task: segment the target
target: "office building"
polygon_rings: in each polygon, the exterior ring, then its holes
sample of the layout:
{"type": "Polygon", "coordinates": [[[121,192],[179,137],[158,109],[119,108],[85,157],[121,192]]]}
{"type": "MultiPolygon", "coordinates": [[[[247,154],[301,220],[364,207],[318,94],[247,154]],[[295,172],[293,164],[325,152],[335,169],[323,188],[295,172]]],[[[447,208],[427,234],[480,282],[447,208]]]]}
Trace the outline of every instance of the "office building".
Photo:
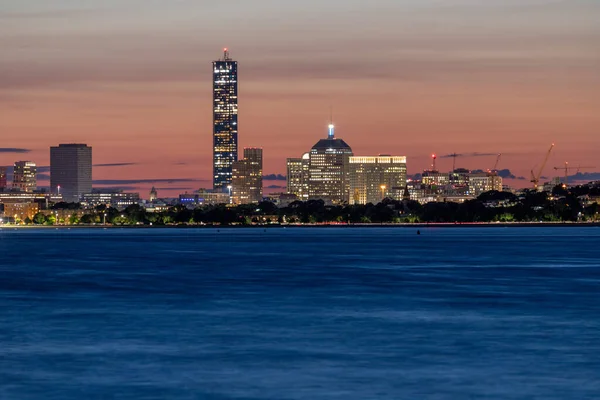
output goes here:
{"type": "Polygon", "coordinates": [[[13,188],[26,193],[30,193],[36,190],[37,186],[37,182],[36,177],[37,169],[36,164],[30,161],[18,161],[14,163],[13,178],[13,188]]]}
{"type": "Polygon", "coordinates": [[[213,62],[213,190],[226,191],[231,182],[232,176],[232,164],[238,159],[238,91],[237,62],[230,58],[228,50],[224,49],[223,58],[213,62]]]}
{"type": "Polygon", "coordinates": [[[308,184],[309,198],[315,199],[319,199],[336,204],[341,204],[349,201],[349,182],[348,178],[349,166],[349,157],[353,155],[352,150],[349,145],[341,139],[335,138],[334,131],[334,125],[330,123],[327,138],[319,140],[311,149],[309,153],[309,165],[308,184]]]}
{"type": "Polygon", "coordinates": [[[497,175],[483,172],[484,173],[473,173],[469,174],[468,179],[469,179],[468,186],[469,187],[468,192],[469,195],[476,197],[485,192],[493,190],[502,191],[503,186],[501,177],[497,175]]]}
{"type": "Polygon", "coordinates": [[[310,156],[309,153],[305,153],[301,158],[287,158],[287,193],[296,195],[298,199],[303,201],[308,199],[309,193],[308,189],[309,163],[310,156]]]}
{"type": "Polygon", "coordinates": [[[102,205],[115,208],[119,210],[123,210],[129,206],[140,203],[140,197],[139,193],[124,193],[119,191],[115,192],[98,192],[94,191],[93,193],[88,193],[82,194],[82,203],[88,207],[94,207],[102,205]]]}
{"type": "Polygon", "coordinates": [[[350,192],[349,204],[365,204],[369,203],[376,204],[380,202],[385,198],[389,198],[401,200],[406,187],[406,156],[393,156],[381,155],[368,157],[360,156],[353,156],[349,157],[349,182],[350,192]]]}
{"type": "Polygon", "coordinates": [[[0,191],[4,190],[7,186],[7,180],[6,171],[6,167],[0,167],[0,191]]]}
{"type": "Polygon", "coordinates": [[[83,194],[88,194],[92,192],[92,148],[84,144],[59,144],[59,146],[50,148],[50,181],[52,193],[61,193],[65,202],[79,202],[83,194]]]}
{"type": "Polygon", "coordinates": [[[437,189],[440,189],[447,186],[450,182],[450,174],[441,172],[437,170],[425,170],[422,174],[422,183],[433,187],[437,189]]]}
{"type": "Polygon", "coordinates": [[[263,156],[261,148],[244,148],[244,159],[234,162],[232,167],[231,199],[233,204],[242,204],[257,203],[262,201],[262,176],[263,156]]]}
{"type": "Polygon", "coordinates": [[[178,203],[183,205],[187,207],[193,208],[197,206],[208,205],[228,204],[230,200],[230,197],[228,193],[220,192],[213,192],[206,189],[202,188],[196,193],[189,194],[187,193],[179,195],[178,203]]]}

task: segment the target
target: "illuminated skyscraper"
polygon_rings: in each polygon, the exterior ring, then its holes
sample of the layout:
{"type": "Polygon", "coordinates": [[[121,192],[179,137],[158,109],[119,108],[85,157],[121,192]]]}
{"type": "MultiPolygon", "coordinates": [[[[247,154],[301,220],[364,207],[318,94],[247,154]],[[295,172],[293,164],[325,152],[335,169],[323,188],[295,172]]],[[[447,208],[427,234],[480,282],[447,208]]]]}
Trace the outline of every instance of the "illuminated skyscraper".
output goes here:
{"type": "Polygon", "coordinates": [[[230,58],[228,50],[224,49],[223,58],[213,62],[213,189],[223,191],[231,184],[232,174],[232,165],[238,158],[238,91],[237,62],[230,58]]]}
{"type": "Polygon", "coordinates": [[[239,204],[259,203],[262,199],[263,195],[262,186],[262,175],[263,155],[262,148],[244,148],[244,159],[235,161],[232,166],[232,204],[239,204]]]}
{"type": "Polygon", "coordinates": [[[14,163],[13,178],[13,188],[17,189],[20,191],[30,193],[37,189],[37,182],[36,177],[37,169],[36,164],[30,161],[18,161],[14,163]]]}
{"type": "Polygon", "coordinates": [[[301,200],[308,200],[308,192],[309,160],[310,158],[309,153],[305,153],[301,158],[287,158],[287,193],[294,194],[301,200]]]}
{"type": "Polygon", "coordinates": [[[349,160],[350,166],[349,170],[350,192],[350,204],[365,204],[369,203],[376,204],[380,202],[385,198],[389,198],[400,200],[404,194],[406,183],[406,156],[387,156],[381,155],[368,157],[360,156],[352,156],[349,160]]]}
{"type": "Polygon", "coordinates": [[[59,146],[50,148],[50,181],[52,193],[60,193],[65,201],[70,202],[79,202],[83,194],[88,194],[92,192],[92,148],[84,144],[59,144],[59,146]]]}
{"type": "Polygon", "coordinates": [[[328,200],[335,204],[340,204],[349,201],[349,181],[348,177],[349,167],[349,159],[353,154],[352,150],[348,144],[341,139],[335,138],[334,133],[334,125],[330,123],[327,139],[321,139],[313,146],[309,153],[309,176],[308,189],[310,198],[328,200]]]}

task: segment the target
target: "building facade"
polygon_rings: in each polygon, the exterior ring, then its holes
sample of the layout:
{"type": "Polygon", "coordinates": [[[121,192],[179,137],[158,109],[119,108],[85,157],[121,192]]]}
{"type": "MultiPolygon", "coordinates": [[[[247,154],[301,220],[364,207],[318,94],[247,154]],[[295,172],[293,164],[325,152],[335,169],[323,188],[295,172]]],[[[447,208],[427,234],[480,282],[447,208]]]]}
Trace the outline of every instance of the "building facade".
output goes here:
{"type": "Polygon", "coordinates": [[[28,219],[32,220],[35,215],[39,210],[39,204],[35,202],[20,202],[16,203],[7,203],[3,205],[4,210],[3,214],[5,218],[13,219],[13,222],[24,221],[28,219]]]}
{"type": "Polygon", "coordinates": [[[259,203],[262,199],[263,195],[262,184],[263,162],[263,155],[262,148],[244,148],[244,158],[233,163],[232,168],[231,199],[233,204],[242,204],[259,203]]]}
{"type": "Polygon", "coordinates": [[[0,191],[6,189],[7,185],[6,167],[0,167],[0,191]]]}
{"type": "Polygon", "coordinates": [[[304,201],[308,199],[309,193],[308,187],[309,165],[309,161],[310,157],[309,153],[305,153],[301,158],[288,158],[286,163],[287,165],[287,173],[286,177],[287,181],[287,193],[296,195],[298,200],[304,201]]]}
{"type": "Polygon", "coordinates": [[[475,197],[479,196],[481,194],[491,190],[502,191],[503,186],[501,177],[497,175],[488,173],[471,173],[468,177],[469,181],[468,188],[468,194],[475,197]]]}
{"type": "Polygon", "coordinates": [[[334,204],[341,204],[349,201],[349,181],[348,177],[349,169],[349,159],[353,154],[352,150],[349,145],[341,139],[335,138],[334,133],[334,125],[330,124],[327,138],[319,140],[311,149],[309,153],[309,165],[308,184],[309,198],[329,201],[334,204]]]}
{"type": "Polygon", "coordinates": [[[65,202],[79,202],[83,194],[88,194],[92,192],[92,148],[84,144],[58,144],[60,146],[50,147],[50,184],[52,193],[61,193],[65,202]]]}
{"type": "Polygon", "coordinates": [[[369,203],[376,204],[380,202],[385,198],[389,198],[401,200],[406,186],[406,156],[387,156],[381,155],[368,157],[360,156],[351,156],[349,159],[349,189],[350,193],[349,204],[365,204],[369,203]]]}
{"type": "Polygon", "coordinates": [[[82,194],[82,202],[89,207],[95,207],[101,205],[105,205],[121,210],[127,208],[128,206],[140,203],[140,197],[139,193],[108,192],[93,192],[93,193],[82,194]]]}
{"type": "Polygon", "coordinates": [[[230,58],[228,50],[224,49],[223,58],[213,62],[213,189],[225,191],[231,183],[232,175],[232,164],[238,159],[238,87],[237,62],[230,58]]]}
{"type": "Polygon", "coordinates": [[[37,167],[35,163],[30,161],[18,161],[14,163],[13,178],[13,188],[26,193],[31,193],[37,189],[37,181],[36,177],[37,171],[37,167]]]}
{"type": "Polygon", "coordinates": [[[228,204],[230,200],[230,197],[228,193],[220,192],[213,192],[206,189],[200,189],[197,193],[187,194],[189,193],[181,194],[180,193],[178,203],[192,208],[197,206],[206,205],[228,204]]]}

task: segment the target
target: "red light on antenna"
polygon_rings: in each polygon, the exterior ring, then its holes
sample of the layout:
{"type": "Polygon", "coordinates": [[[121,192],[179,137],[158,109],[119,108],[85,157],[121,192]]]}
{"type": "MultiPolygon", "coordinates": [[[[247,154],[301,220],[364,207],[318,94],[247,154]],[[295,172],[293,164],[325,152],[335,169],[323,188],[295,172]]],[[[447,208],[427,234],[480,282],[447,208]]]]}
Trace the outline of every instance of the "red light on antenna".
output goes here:
{"type": "Polygon", "coordinates": [[[227,50],[228,52],[228,48],[224,48],[225,53],[227,50]]]}
{"type": "Polygon", "coordinates": [[[435,154],[432,154],[432,158],[435,158],[433,159],[437,158],[435,154]]]}

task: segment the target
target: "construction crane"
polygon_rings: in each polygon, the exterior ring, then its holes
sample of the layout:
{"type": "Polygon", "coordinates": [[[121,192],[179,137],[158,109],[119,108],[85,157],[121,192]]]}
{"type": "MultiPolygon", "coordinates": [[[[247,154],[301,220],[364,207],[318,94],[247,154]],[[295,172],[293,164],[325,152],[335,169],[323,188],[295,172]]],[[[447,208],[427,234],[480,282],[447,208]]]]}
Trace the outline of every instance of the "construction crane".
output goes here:
{"type": "Polygon", "coordinates": [[[491,170],[488,171],[490,175],[495,176],[498,174],[498,168],[497,170],[501,157],[502,154],[500,152],[497,156],[494,166],[491,170]]]}
{"type": "Polygon", "coordinates": [[[597,167],[584,166],[572,167],[568,167],[568,162],[565,162],[563,167],[554,167],[554,170],[564,170],[565,175],[564,179],[564,183],[565,187],[568,187],[568,171],[574,169],[575,169],[577,174],[581,169],[593,169],[597,167]]]}
{"type": "Polygon", "coordinates": [[[539,182],[540,179],[544,168],[555,145],[556,144],[552,143],[546,155],[544,160],[539,169],[537,174],[534,174],[533,168],[531,171],[531,181],[535,190],[538,190],[539,182]]]}

